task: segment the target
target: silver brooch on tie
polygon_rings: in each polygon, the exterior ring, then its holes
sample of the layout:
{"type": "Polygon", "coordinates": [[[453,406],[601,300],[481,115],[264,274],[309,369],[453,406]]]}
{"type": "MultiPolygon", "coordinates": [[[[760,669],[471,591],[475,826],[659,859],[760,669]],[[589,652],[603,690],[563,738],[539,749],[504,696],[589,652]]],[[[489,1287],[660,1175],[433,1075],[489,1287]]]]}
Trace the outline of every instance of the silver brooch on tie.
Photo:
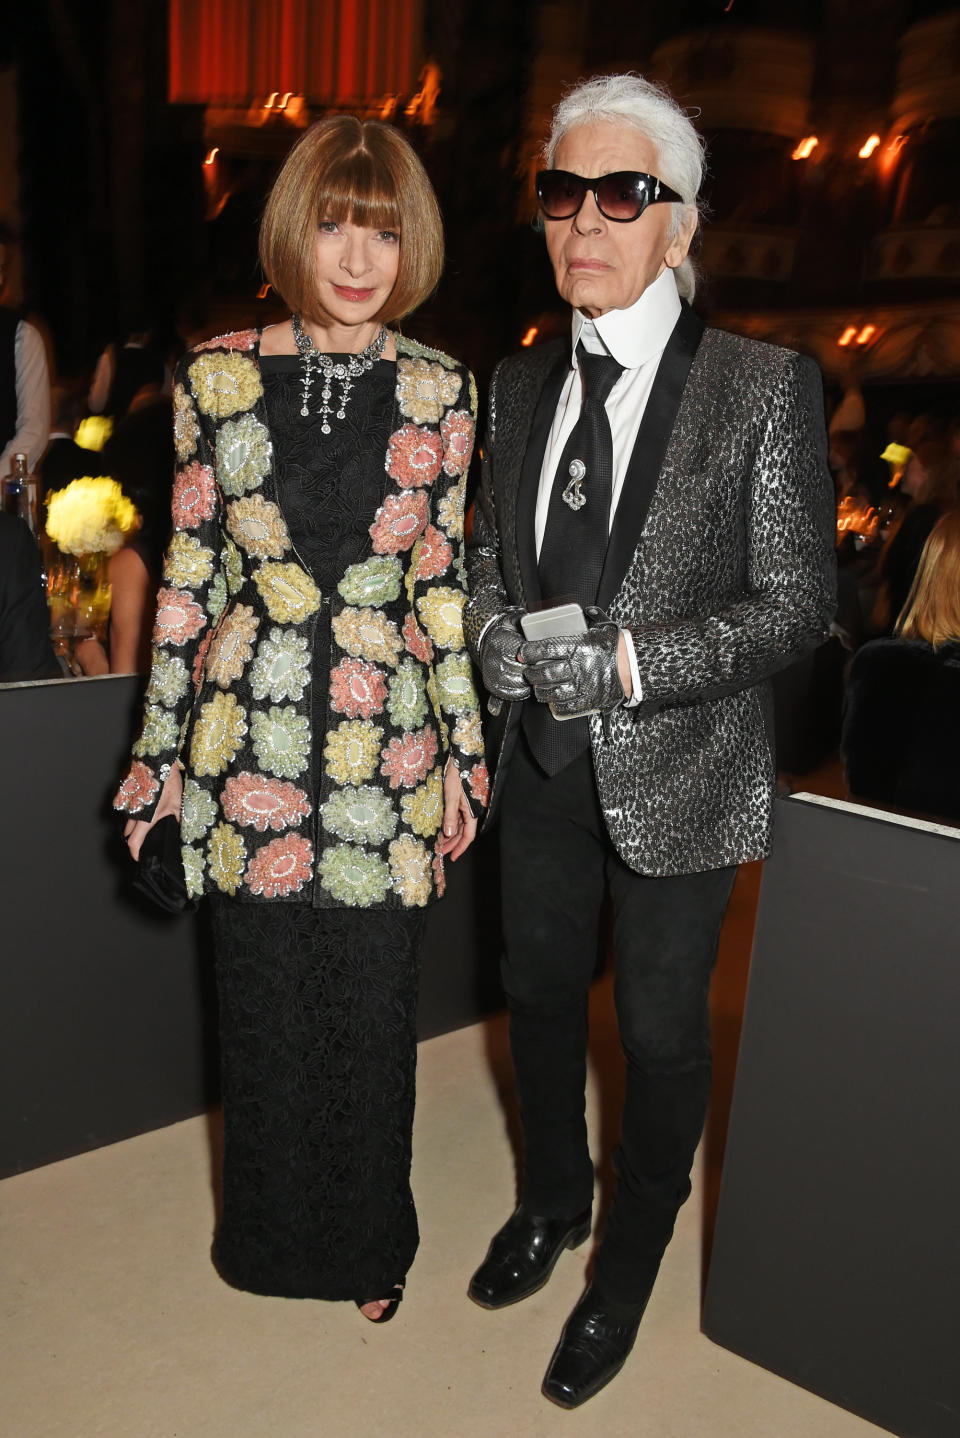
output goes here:
{"type": "Polygon", "coordinates": [[[587,501],[586,495],[583,493],[582,482],[586,475],[586,465],[582,459],[576,458],[570,461],[568,468],[569,480],[562,492],[562,500],[572,511],[577,512],[583,508],[587,501]]]}

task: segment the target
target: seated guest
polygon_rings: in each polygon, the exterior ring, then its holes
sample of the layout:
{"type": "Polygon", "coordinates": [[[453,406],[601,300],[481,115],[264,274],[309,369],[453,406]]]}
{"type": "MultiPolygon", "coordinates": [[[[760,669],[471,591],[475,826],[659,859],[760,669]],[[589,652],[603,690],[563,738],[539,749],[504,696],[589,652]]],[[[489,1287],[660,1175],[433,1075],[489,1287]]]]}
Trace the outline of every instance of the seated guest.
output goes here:
{"type": "Polygon", "coordinates": [[[63,677],[50,641],[48,613],[43,582],[43,569],[40,553],[26,523],[18,517],[0,511],[0,683],[63,677]]]}
{"type": "Polygon", "coordinates": [[[64,488],[75,479],[97,472],[95,459],[91,452],[76,443],[74,435],[84,407],[80,397],[68,388],[58,386],[52,392],[54,418],[48,447],[44,455],[41,468],[43,496],[64,488]]]}
{"type": "Polygon", "coordinates": [[[958,502],[958,463],[943,443],[933,440],[922,441],[909,461],[899,487],[910,503],[900,523],[890,535],[880,559],[880,585],[872,617],[873,632],[889,634],[907,599],[923,547],[939,516],[958,502]]]}
{"type": "Polygon", "coordinates": [[[937,521],[925,544],[908,600],[896,624],[895,637],[873,640],[857,652],[849,672],[841,746],[851,795],[905,809],[960,820],[960,589],[960,510],[954,508],[937,521]]]}

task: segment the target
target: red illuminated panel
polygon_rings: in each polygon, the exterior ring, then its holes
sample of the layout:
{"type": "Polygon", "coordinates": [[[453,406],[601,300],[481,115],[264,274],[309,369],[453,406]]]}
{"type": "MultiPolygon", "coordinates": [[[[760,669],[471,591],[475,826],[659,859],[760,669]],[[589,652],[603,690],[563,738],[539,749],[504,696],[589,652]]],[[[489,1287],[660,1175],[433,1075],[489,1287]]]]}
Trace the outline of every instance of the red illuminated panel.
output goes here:
{"type": "Polygon", "coordinates": [[[302,94],[318,104],[371,100],[387,93],[408,93],[415,88],[421,40],[423,0],[169,0],[169,97],[171,102],[244,105],[274,92],[302,94]]]}

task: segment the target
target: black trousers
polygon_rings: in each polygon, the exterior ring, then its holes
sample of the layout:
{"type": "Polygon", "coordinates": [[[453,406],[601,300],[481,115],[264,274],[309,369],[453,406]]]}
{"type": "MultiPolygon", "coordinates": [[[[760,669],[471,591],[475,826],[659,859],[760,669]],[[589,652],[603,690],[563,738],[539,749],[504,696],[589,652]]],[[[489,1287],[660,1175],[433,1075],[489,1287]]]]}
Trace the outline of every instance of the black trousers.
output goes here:
{"type": "Polygon", "coordinates": [[[627,1072],[620,1144],[614,1156],[618,1184],[595,1267],[594,1285],[614,1304],[632,1305],[646,1299],[679,1211],[690,1191],[690,1169],[705,1117],[710,1081],[709,988],[721,924],[736,874],[735,867],[657,879],[636,874],[619,858],[607,834],[588,751],[551,779],[542,772],[521,737],[511,759],[503,796],[501,851],[505,951],[501,973],[510,1008],[510,1033],[525,1139],[523,1199],[531,1211],[547,1217],[575,1216],[592,1204],[594,1173],[587,1142],[585,1103],[588,992],[596,964],[601,917],[608,891],[614,910],[615,1004],[627,1072]]]}

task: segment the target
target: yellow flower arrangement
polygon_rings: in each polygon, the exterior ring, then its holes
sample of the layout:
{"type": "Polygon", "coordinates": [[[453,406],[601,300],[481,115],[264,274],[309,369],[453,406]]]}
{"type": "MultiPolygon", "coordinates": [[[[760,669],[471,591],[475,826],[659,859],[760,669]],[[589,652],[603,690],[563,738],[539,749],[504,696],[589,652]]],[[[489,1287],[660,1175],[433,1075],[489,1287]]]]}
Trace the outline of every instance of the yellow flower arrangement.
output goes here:
{"type": "Polygon", "coordinates": [[[114,425],[112,417],[101,415],[91,415],[79,422],[74,433],[74,442],[82,448],[91,451],[98,452],[102,450],[113,431],[114,425]]]}
{"type": "Polygon", "coordinates": [[[285,564],[270,562],[261,564],[254,577],[271,619],[279,623],[301,623],[320,608],[322,594],[308,574],[295,563],[285,564]]]}
{"type": "Polygon", "coordinates": [[[99,553],[113,554],[122,547],[128,534],[135,528],[139,517],[135,506],[123,494],[119,484],[109,477],[81,477],[51,495],[47,502],[46,533],[64,553],[76,555],[99,553]]]}

